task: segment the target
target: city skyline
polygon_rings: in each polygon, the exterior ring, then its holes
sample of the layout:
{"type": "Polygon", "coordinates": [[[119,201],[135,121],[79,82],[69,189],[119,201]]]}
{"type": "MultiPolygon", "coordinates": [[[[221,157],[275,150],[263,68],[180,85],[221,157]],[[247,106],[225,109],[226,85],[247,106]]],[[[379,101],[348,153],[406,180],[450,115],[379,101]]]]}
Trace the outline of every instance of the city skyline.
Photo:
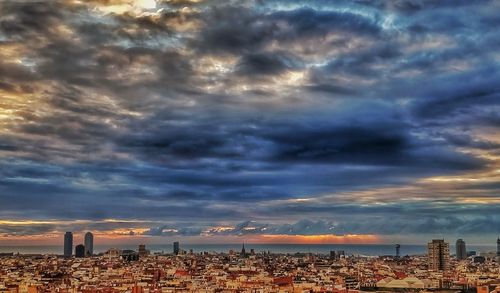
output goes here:
{"type": "MultiPolygon", "coordinates": [[[[338,261],[343,257],[370,257],[391,258],[396,261],[406,259],[410,257],[420,257],[426,254],[428,271],[448,271],[451,259],[459,262],[466,261],[474,263],[483,263],[487,260],[494,263],[500,262],[500,236],[496,242],[496,252],[483,246],[478,252],[477,247],[467,251],[464,239],[457,239],[455,247],[456,253],[452,255],[449,243],[444,239],[433,239],[427,245],[427,252],[420,251],[415,247],[410,248],[402,258],[400,243],[392,246],[395,250],[389,253],[386,245],[364,245],[358,246],[351,244],[338,247],[333,244],[325,245],[318,250],[317,244],[315,251],[311,251],[311,246],[306,245],[287,247],[254,244],[249,253],[245,249],[245,242],[241,243],[240,259],[258,254],[297,255],[329,255],[330,260],[338,261]],[[343,250],[338,249],[347,249],[347,253],[343,250]]],[[[238,249],[228,243],[222,245],[210,247],[206,246],[196,247],[187,244],[187,248],[182,247],[179,241],[172,242],[172,249],[171,253],[164,251],[169,245],[164,245],[153,250],[143,243],[137,245],[137,252],[121,242],[119,246],[109,247],[94,253],[93,234],[90,230],[83,236],[84,242],[75,246],[73,251],[73,235],[70,230],[64,233],[63,254],[45,251],[40,246],[38,251],[24,252],[8,252],[0,251],[0,256],[6,257],[13,256],[21,257],[25,255],[31,257],[47,256],[69,258],[101,258],[120,257],[127,261],[135,261],[151,255],[158,256],[170,255],[174,256],[222,254],[234,255],[238,249]]]]}
{"type": "MultiPolygon", "coordinates": [[[[455,246],[455,255],[450,249],[450,244],[444,239],[434,239],[426,244],[426,249],[430,268],[434,270],[445,270],[451,256],[458,261],[469,259],[474,261],[474,257],[478,256],[483,257],[485,256],[498,262],[500,261],[500,236],[496,241],[496,250],[493,250],[494,245],[480,246],[474,246],[472,250],[467,249],[464,239],[457,239],[455,246]]],[[[157,254],[161,255],[165,254],[165,248],[169,246],[163,243],[154,250],[147,249],[147,245],[144,243],[134,244],[139,247],[137,252],[130,248],[130,244],[122,243],[116,243],[116,246],[104,248],[101,244],[101,250],[97,252],[94,251],[94,239],[92,231],[87,231],[82,239],[85,242],[75,246],[73,251],[73,234],[70,230],[64,233],[63,251],[62,254],[52,252],[44,251],[42,246],[38,246],[39,251],[38,252],[32,251],[36,255],[58,255],[67,258],[74,256],[78,258],[100,256],[109,254],[109,250],[113,253],[123,251],[127,253],[137,254],[139,257],[152,254],[157,254]]],[[[367,255],[386,256],[393,256],[396,260],[402,257],[400,244],[391,245],[369,244],[346,244],[339,246],[332,244],[310,244],[316,247],[322,246],[319,250],[313,252],[310,245],[294,246],[289,247],[283,246],[280,247],[280,243],[269,243],[261,247],[260,243],[249,243],[261,248],[257,252],[266,253],[271,252],[281,254],[290,249],[296,249],[295,253],[309,253],[322,254],[326,248],[335,249],[342,248],[350,250],[354,247],[354,251],[350,251],[351,255],[367,256],[366,251],[372,251],[367,255]],[[387,246],[394,247],[394,253],[387,253],[387,246]],[[383,249],[385,252],[378,251],[375,255],[373,249],[383,249]],[[357,248],[362,250],[356,252],[357,248]]],[[[234,252],[234,243],[219,243],[212,246],[203,246],[196,247],[189,243],[184,243],[190,248],[183,249],[179,241],[172,241],[172,255],[180,255],[188,253],[188,249],[190,255],[194,252],[205,253],[220,253],[222,248],[228,249],[229,253],[234,252]],[[227,248],[231,245],[233,248],[227,248]]],[[[423,255],[423,251],[418,251],[417,245],[404,245],[404,248],[410,247],[410,251],[406,251],[405,256],[423,255]]],[[[345,250],[328,250],[330,258],[337,259],[340,254],[345,255],[345,250]]],[[[241,242],[241,255],[246,256],[245,242],[241,242]]],[[[14,252],[4,252],[0,251],[0,253],[8,254],[14,252]]],[[[255,248],[251,248],[252,255],[255,251],[255,248]]],[[[18,251],[17,254],[26,254],[18,251]]],[[[31,246],[33,250],[37,246],[31,246]]],[[[292,244],[290,243],[281,243],[282,244],[292,244]]]]}
{"type": "Polygon", "coordinates": [[[65,231],[73,231],[72,246],[85,243],[84,232],[93,231],[86,241],[94,245],[184,243],[427,244],[430,239],[463,240],[469,245],[494,245],[500,234],[500,60],[498,34],[499,0],[463,1],[400,0],[396,1],[172,0],[61,0],[53,1],[0,1],[0,245],[63,245],[65,231]]]}

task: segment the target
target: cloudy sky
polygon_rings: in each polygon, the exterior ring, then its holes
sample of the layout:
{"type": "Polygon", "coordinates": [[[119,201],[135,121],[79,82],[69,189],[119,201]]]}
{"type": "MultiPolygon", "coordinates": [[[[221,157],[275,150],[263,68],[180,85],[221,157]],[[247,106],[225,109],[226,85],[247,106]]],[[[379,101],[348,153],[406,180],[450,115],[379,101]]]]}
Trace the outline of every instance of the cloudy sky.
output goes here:
{"type": "Polygon", "coordinates": [[[424,243],[432,237],[463,238],[470,243],[493,243],[500,232],[500,72],[499,1],[423,0],[368,1],[274,0],[114,0],[8,1],[0,1],[0,244],[60,243],[63,231],[95,231],[97,242],[168,243],[175,238],[187,242],[292,242],[345,243],[378,242],[424,243]]]}

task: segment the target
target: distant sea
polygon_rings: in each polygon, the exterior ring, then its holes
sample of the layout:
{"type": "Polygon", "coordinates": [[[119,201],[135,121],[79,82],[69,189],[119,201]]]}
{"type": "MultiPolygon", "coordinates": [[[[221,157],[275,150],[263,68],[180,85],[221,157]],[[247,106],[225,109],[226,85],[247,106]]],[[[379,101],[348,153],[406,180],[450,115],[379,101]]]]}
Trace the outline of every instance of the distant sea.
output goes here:
{"type": "MultiPolygon", "coordinates": [[[[391,255],[395,255],[395,246],[387,244],[245,244],[245,248],[248,253],[252,248],[257,252],[286,253],[284,254],[305,253],[312,253],[327,254],[332,250],[341,250],[345,251],[346,255],[364,255],[368,256],[391,255]]],[[[0,246],[0,253],[41,254],[62,254],[63,246],[0,246]]],[[[181,243],[181,249],[188,251],[191,249],[195,252],[227,252],[230,250],[241,251],[242,244],[185,244],[181,243]]],[[[427,253],[427,245],[401,245],[400,251],[401,256],[408,255],[422,255],[427,253]]],[[[173,249],[172,244],[167,244],[163,245],[147,245],[147,248],[153,253],[158,252],[171,253],[173,249]]],[[[105,252],[112,247],[137,250],[137,246],[129,245],[118,246],[102,245],[97,245],[93,248],[95,253],[105,252]]],[[[489,245],[467,245],[467,251],[487,252],[496,251],[496,247],[489,245]]],[[[454,253],[455,247],[450,244],[450,252],[454,253]]]]}

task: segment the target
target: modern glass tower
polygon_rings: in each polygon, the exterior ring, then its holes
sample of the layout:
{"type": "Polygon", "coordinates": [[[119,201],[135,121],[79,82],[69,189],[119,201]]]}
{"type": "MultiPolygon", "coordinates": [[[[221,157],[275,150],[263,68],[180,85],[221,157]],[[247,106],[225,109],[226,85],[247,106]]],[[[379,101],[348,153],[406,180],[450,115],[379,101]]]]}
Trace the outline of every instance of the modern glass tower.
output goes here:
{"type": "Polygon", "coordinates": [[[91,232],[87,232],[85,235],[84,240],[85,253],[85,257],[88,257],[93,255],[93,235],[91,232]]]}
{"type": "Polygon", "coordinates": [[[180,247],[179,242],[177,242],[177,241],[173,243],[173,253],[176,255],[178,255],[180,251],[180,247]]]}
{"type": "Polygon", "coordinates": [[[458,260],[462,260],[467,258],[466,245],[464,240],[460,239],[459,238],[456,242],[456,256],[458,260]]]}
{"type": "Polygon", "coordinates": [[[64,236],[64,257],[70,257],[72,256],[73,244],[73,236],[72,232],[66,232],[64,236]]]}

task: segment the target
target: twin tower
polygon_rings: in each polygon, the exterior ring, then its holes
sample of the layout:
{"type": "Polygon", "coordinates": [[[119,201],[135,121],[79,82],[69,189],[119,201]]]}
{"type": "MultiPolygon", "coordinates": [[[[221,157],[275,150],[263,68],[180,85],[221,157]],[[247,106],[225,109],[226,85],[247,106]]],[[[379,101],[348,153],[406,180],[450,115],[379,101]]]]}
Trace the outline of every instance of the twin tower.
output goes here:
{"type": "MultiPolygon", "coordinates": [[[[91,232],[87,232],[84,236],[84,244],[80,244],[75,247],[75,256],[78,257],[85,257],[92,256],[93,254],[93,235],[91,232]]],[[[71,232],[66,232],[64,236],[64,257],[71,257],[73,254],[73,233],[71,232]]]]}

